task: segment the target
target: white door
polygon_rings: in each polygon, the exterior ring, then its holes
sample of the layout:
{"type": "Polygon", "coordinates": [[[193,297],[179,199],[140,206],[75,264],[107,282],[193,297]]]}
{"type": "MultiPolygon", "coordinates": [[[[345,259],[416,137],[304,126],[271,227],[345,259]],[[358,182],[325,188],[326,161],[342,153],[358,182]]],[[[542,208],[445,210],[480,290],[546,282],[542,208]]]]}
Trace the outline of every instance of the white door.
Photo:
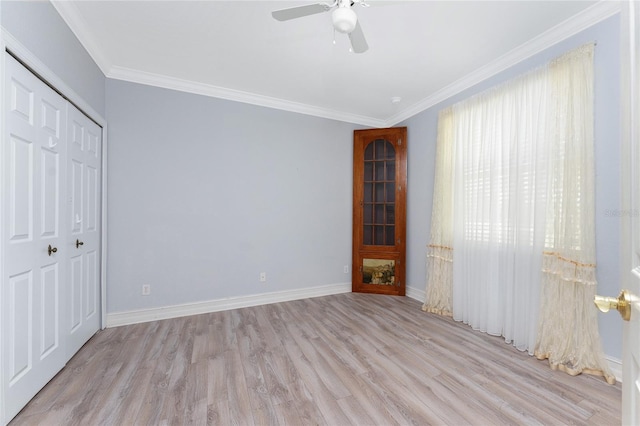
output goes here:
{"type": "Polygon", "coordinates": [[[640,425],[640,301],[638,297],[640,293],[640,4],[634,1],[623,2],[622,19],[622,88],[621,92],[623,99],[622,109],[623,159],[627,159],[628,163],[623,165],[622,184],[623,206],[628,207],[622,227],[622,256],[629,261],[623,263],[623,279],[632,299],[630,321],[623,321],[623,338],[622,419],[623,425],[640,425]]]}
{"type": "Polygon", "coordinates": [[[68,326],[69,336],[67,351],[69,357],[76,353],[88,339],[96,333],[100,326],[100,248],[101,198],[100,194],[101,182],[101,128],[89,119],[71,104],[68,113],[68,182],[68,220],[70,235],[67,246],[70,252],[69,263],[69,297],[68,304],[69,319],[68,326]]]}
{"type": "Polygon", "coordinates": [[[66,101],[5,53],[5,128],[2,135],[4,157],[2,161],[3,179],[3,214],[6,219],[2,231],[4,266],[1,291],[3,392],[5,407],[5,418],[10,419],[64,366],[67,358],[61,319],[66,310],[64,295],[66,283],[66,265],[62,260],[65,255],[67,234],[64,209],[66,162],[66,101]]]}

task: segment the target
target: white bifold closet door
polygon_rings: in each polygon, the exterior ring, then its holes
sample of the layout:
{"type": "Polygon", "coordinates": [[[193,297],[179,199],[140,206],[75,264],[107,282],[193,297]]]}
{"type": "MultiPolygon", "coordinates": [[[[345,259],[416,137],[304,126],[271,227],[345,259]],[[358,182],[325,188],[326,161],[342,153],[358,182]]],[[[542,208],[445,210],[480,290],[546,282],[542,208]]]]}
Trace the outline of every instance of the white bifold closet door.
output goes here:
{"type": "Polygon", "coordinates": [[[0,423],[8,421],[64,366],[67,361],[99,328],[100,273],[99,268],[101,131],[99,127],[9,55],[5,53],[4,112],[2,174],[2,247],[3,265],[1,281],[1,346],[3,417],[0,423]]]}
{"type": "Polygon", "coordinates": [[[3,228],[4,277],[2,283],[2,320],[3,328],[2,349],[5,413],[10,416],[19,409],[64,366],[67,357],[63,329],[66,313],[67,269],[64,253],[68,233],[63,209],[66,196],[66,101],[13,59],[6,55],[5,112],[5,158],[3,165],[5,192],[2,200],[5,220],[3,228]]]}
{"type": "Polygon", "coordinates": [[[73,106],[69,104],[68,127],[68,208],[69,249],[68,268],[69,283],[68,318],[67,329],[69,333],[67,344],[68,357],[72,357],[98,329],[100,325],[100,254],[101,182],[100,176],[101,164],[101,129],[73,106]]]}

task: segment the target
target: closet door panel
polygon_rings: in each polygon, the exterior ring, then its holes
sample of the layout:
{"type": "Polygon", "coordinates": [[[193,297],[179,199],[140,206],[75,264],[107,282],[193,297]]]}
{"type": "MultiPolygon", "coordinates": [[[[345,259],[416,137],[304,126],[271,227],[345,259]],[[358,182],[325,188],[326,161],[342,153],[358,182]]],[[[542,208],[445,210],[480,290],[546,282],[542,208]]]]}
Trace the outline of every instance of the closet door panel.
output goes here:
{"type": "Polygon", "coordinates": [[[66,239],[61,210],[64,206],[65,189],[62,185],[66,178],[66,129],[66,101],[12,58],[5,54],[5,123],[3,131],[4,153],[3,164],[4,182],[2,207],[6,221],[2,231],[4,265],[1,295],[3,389],[5,416],[11,419],[64,365],[67,358],[61,326],[65,310],[64,298],[66,265],[63,260],[69,249],[63,246],[66,239]]]}
{"type": "Polygon", "coordinates": [[[42,148],[40,161],[42,170],[41,179],[41,186],[42,190],[40,207],[41,223],[40,222],[41,236],[46,237],[53,237],[59,235],[60,213],[60,167],[59,154],[48,148],[42,148]]]}
{"type": "Polygon", "coordinates": [[[9,351],[9,355],[6,359],[8,363],[8,372],[7,376],[10,386],[18,382],[32,367],[32,342],[31,338],[33,325],[32,323],[33,313],[31,312],[33,305],[33,271],[26,271],[10,277],[8,281],[9,297],[8,301],[10,305],[9,310],[9,322],[8,327],[10,331],[8,342],[10,346],[9,351]],[[27,307],[27,309],[21,309],[21,307],[27,307]]]}
{"type": "Polygon", "coordinates": [[[86,278],[87,282],[86,289],[86,293],[84,311],[86,321],[91,321],[98,313],[99,293],[98,295],[99,287],[99,262],[97,250],[92,250],[85,255],[86,263],[86,278]]]}
{"type": "Polygon", "coordinates": [[[90,234],[97,232],[100,212],[99,209],[100,201],[99,197],[100,193],[99,181],[100,182],[98,170],[93,165],[87,165],[86,168],[85,180],[86,184],[86,193],[85,232],[90,234]]]}
{"type": "Polygon", "coordinates": [[[83,276],[83,258],[81,255],[77,255],[70,258],[69,279],[69,284],[70,290],[68,295],[70,304],[69,303],[70,322],[69,322],[71,334],[75,333],[80,327],[82,323],[82,298],[83,276]]]}
{"type": "Polygon", "coordinates": [[[71,198],[71,204],[70,227],[72,236],[81,234],[83,228],[82,223],[84,214],[83,209],[83,198],[84,194],[83,187],[83,173],[84,165],[79,161],[75,159],[71,159],[69,187],[71,198]]]}
{"type": "Polygon", "coordinates": [[[40,293],[42,296],[41,305],[42,330],[39,348],[40,350],[39,354],[41,358],[47,357],[52,351],[57,349],[60,343],[59,326],[59,303],[47,303],[47,301],[58,300],[60,296],[59,266],[57,262],[53,264],[45,266],[41,268],[41,286],[40,293]]]}
{"type": "Polygon", "coordinates": [[[9,213],[8,218],[9,238],[14,244],[20,241],[30,241],[33,237],[33,196],[34,190],[33,173],[34,169],[33,146],[33,141],[28,139],[22,138],[15,134],[10,134],[8,138],[9,148],[9,175],[7,180],[9,188],[9,213]]]}
{"type": "Polygon", "coordinates": [[[73,106],[68,106],[70,144],[68,153],[69,157],[69,189],[71,210],[69,217],[72,255],[70,259],[71,283],[73,289],[70,296],[72,319],[70,326],[70,336],[67,349],[70,358],[86,341],[98,331],[100,324],[100,241],[101,205],[100,201],[101,175],[101,129],[73,106]]]}

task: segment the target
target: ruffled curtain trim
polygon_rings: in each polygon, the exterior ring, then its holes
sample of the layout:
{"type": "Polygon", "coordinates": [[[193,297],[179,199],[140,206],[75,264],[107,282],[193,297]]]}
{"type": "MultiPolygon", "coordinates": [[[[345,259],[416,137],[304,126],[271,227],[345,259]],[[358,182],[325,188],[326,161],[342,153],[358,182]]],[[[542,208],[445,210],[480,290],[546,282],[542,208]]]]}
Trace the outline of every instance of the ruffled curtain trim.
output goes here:
{"type": "Polygon", "coordinates": [[[605,372],[601,370],[585,368],[576,368],[568,364],[561,364],[552,362],[550,358],[550,354],[542,354],[535,352],[535,357],[540,360],[549,359],[549,365],[552,370],[557,370],[562,371],[572,376],[575,376],[581,374],[587,374],[596,376],[603,377],[608,384],[612,385],[616,385],[616,378],[609,372],[605,372]]]}
{"type": "Polygon", "coordinates": [[[592,303],[596,293],[595,264],[573,260],[555,253],[545,252],[543,259],[540,318],[534,355],[539,359],[548,359],[550,367],[574,375],[582,373],[601,376],[610,384],[615,384],[616,380],[609,368],[602,351],[597,322],[597,310],[592,303]]]}
{"type": "Polygon", "coordinates": [[[586,285],[597,286],[596,273],[596,265],[593,263],[588,263],[577,261],[561,255],[559,253],[547,251],[543,253],[543,257],[542,270],[544,273],[556,275],[557,279],[564,281],[581,283],[586,285]]]}
{"type": "Polygon", "coordinates": [[[427,254],[427,267],[428,275],[427,279],[426,300],[422,307],[422,311],[452,317],[452,308],[453,252],[451,247],[433,244],[429,244],[427,254]]]}

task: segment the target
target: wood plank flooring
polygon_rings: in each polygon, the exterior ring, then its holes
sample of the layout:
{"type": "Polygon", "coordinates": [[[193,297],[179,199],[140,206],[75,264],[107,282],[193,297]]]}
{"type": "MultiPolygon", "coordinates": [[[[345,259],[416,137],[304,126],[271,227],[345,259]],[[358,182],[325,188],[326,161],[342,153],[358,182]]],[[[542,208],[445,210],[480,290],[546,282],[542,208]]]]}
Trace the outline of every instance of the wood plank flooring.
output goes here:
{"type": "Polygon", "coordinates": [[[583,424],[620,425],[621,385],[610,386],[601,378],[585,375],[571,377],[505,344],[503,339],[472,331],[469,327],[446,318],[422,312],[418,301],[401,297],[349,293],[107,329],[96,334],[65,367],[13,421],[10,425],[203,425],[207,424],[234,425],[380,425],[411,424],[418,425],[583,424]]]}

